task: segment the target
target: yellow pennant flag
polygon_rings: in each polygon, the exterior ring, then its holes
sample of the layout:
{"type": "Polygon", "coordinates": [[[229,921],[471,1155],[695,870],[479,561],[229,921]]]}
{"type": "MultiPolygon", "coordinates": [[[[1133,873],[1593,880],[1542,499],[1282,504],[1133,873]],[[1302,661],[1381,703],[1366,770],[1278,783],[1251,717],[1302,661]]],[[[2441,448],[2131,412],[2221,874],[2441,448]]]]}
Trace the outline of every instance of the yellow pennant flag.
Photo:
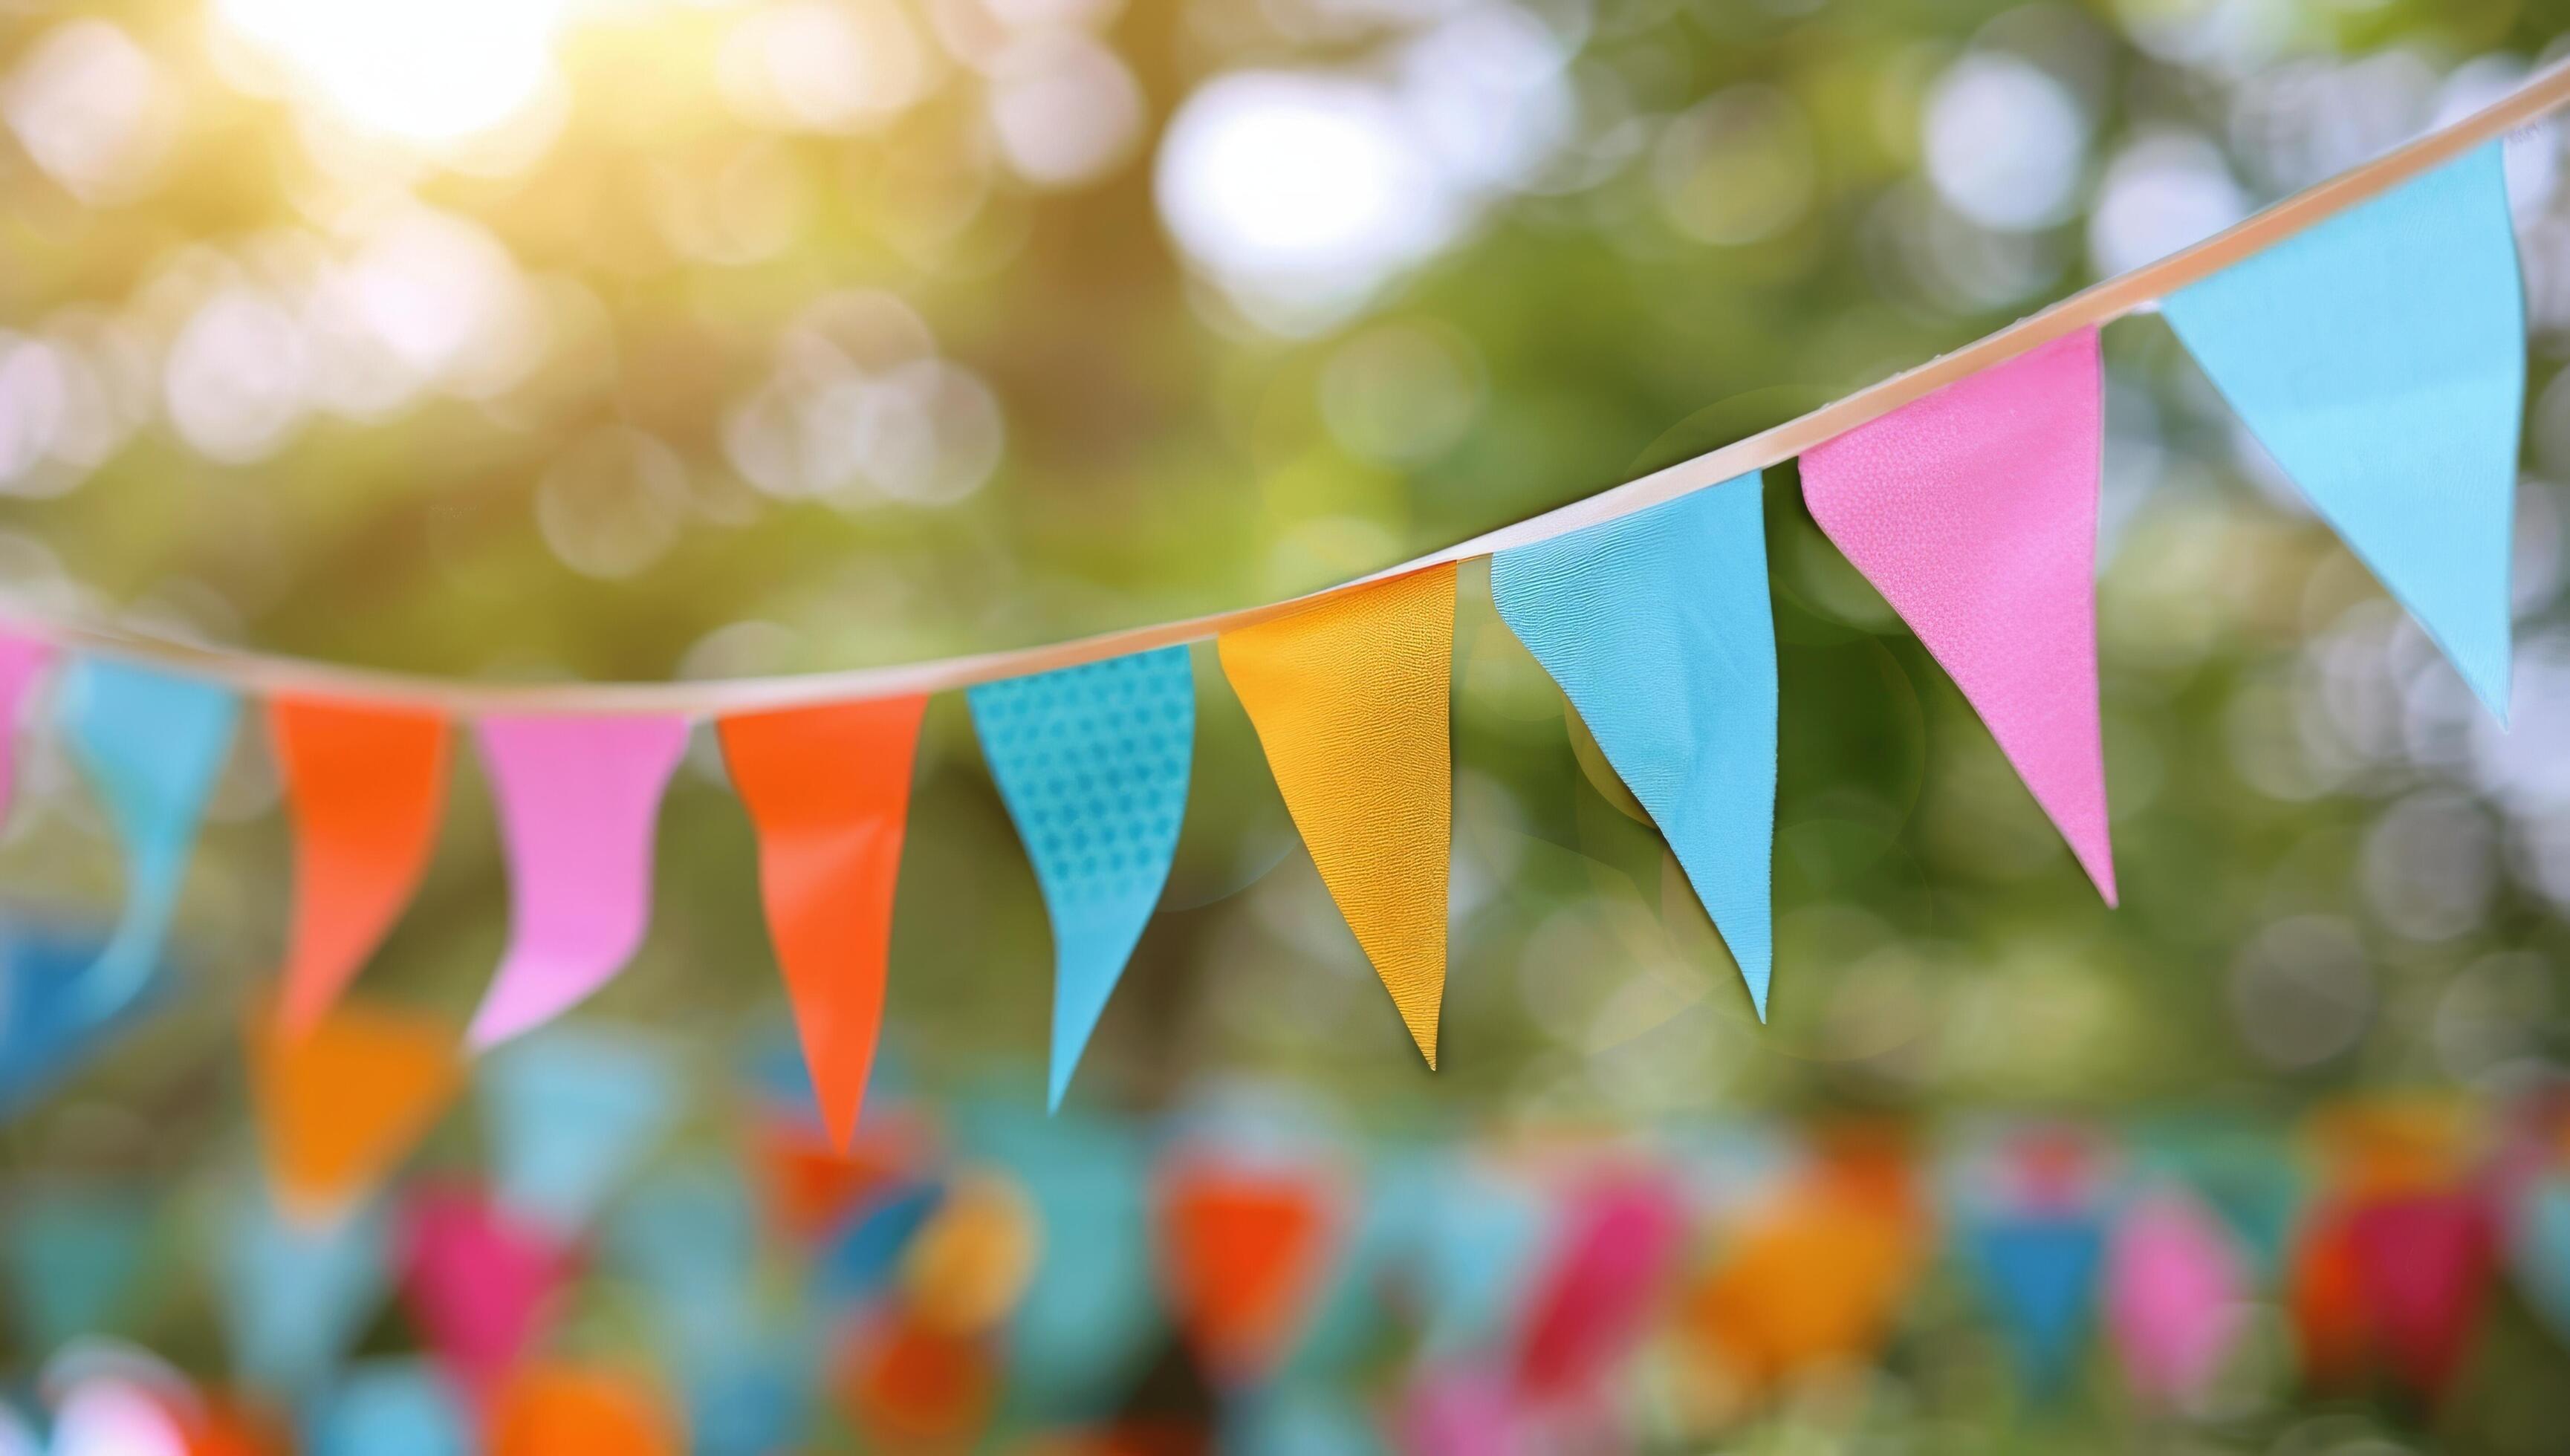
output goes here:
{"type": "Polygon", "coordinates": [[[1446,972],[1451,791],[1449,720],[1457,570],[1449,563],[1335,596],[1279,619],[1220,635],[1217,646],[1222,666],[1259,736],[1286,805],[1322,877],[1432,1069],[1446,972]]]}

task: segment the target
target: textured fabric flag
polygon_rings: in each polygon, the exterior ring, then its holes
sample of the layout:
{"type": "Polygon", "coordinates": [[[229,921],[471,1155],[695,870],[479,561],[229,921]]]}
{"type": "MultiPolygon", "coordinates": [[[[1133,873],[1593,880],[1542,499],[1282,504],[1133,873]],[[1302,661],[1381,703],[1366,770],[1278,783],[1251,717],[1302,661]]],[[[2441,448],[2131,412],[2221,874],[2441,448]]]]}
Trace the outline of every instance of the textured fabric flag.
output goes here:
{"type": "Polygon", "coordinates": [[[613,978],[642,943],[649,918],[654,830],[663,789],[685,750],[689,724],[682,716],[494,716],[479,723],[480,742],[498,803],[510,871],[512,918],[510,946],[469,1031],[469,1042],[480,1051],[541,1024],[590,995],[613,978]]]}
{"type": "Polygon", "coordinates": [[[13,796],[16,756],[16,740],[26,702],[36,682],[52,659],[53,649],[46,641],[0,628],[0,823],[5,823],[13,796]]]}
{"type": "Polygon", "coordinates": [[[1176,646],[973,688],[968,699],[986,759],[1032,862],[1052,921],[1056,967],[1048,1103],[1058,1109],[1077,1061],[1157,902],[1169,873],[1186,805],[1194,735],[1194,683],[1187,648],[1176,646]]]}
{"type": "Polygon", "coordinates": [[[2165,1408],[2194,1409],[2208,1391],[2244,1327],[2243,1316],[2253,1295],[2245,1254],[2216,1216],[2185,1190],[2171,1186],[2145,1194],[2122,1216],[2107,1255],[2105,1315],[2131,1387],[2141,1397],[2165,1408]]]}
{"type": "Polygon", "coordinates": [[[1285,803],[1324,881],[1433,1069],[1446,969],[1451,801],[1450,714],[1456,571],[1451,563],[1346,592],[1266,623],[1222,634],[1217,647],[1224,671],[1254,725],[1285,803]]]}
{"type": "Polygon", "coordinates": [[[2508,705],[2514,499],[2525,382],[2526,316],[2499,141],[2474,152],[2168,296],[2162,310],[2176,333],[2254,435],[2355,551],[2439,645],[2486,706],[2504,722],[2508,705]]]}
{"type": "Polygon", "coordinates": [[[1765,1015],[1772,960],[1771,867],[1777,766],[1778,690],[1774,627],[1767,572],[1760,475],[1753,473],[1628,517],[1493,556],[1491,589],[1499,614],[1570,699],[1612,766],[1659,827],[1738,963],[1760,1018],[1765,1015]]]}
{"type": "Polygon", "coordinates": [[[373,1210],[358,1212],[326,1227],[312,1229],[281,1218],[262,1190],[252,1189],[228,1215],[220,1253],[221,1307],[235,1381],[273,1394],[299,1398],[316,1393],[329,1381],[388,1288],[389,1249],[385,1220],[373,1210]]]}
{"type": "Polygon", "coordinates": [[[586,1025],[555,1025],[499,1049],[484,1063],[477,1080],[484,1115],[494,1196],[504,1207],[566,1238],[586,1233],[602,1209],[656,1146],[679,1112],[679,1070],[668,1046],[638,1030],[586,1025]]]}
{"type": "Polygon", "coordinates": [[[449,1024],[419,1013],[344,1003],[302,1036],[286,1036],[265,1017],[254,1017],[248,1029],[254,1106],[277,1206],[286,1216],[310,1227],[331,1223],[368,1194],[411,1151],[461,1089],[467,1072],[449,1024]]]}
{"type": "Polygon", "coordinates": [[[102,800],[125,854],[128,878],[125,908],[114,936],[83,977],[79,995],[94,1017],[111,1016],[143,990],[158,967],[207,800],[230,750],[238,703],[232,693],[211,684],[107,661],[83,660],[74,666],[60,696],[59,713],[72,751],[102,800]]]}
{"type": "Polygon", "coordinates": [[[445,788],[448,728],[439,716],[404,709],[286,698],[269,704],[271,740],[294,828],[294,908],[278,1009],[287,1031],[304,1032],[319,1020],[373,952],[415,892],[434,846],[445,788]]]}
{"type": "Polygon", "coordinates": [[[473,1189],[439,1186],[413,1196],[404,1217],[403,1295],[428,1347],[477,1408],[487,1408],[511,1370],[536,1346],[553,1313],[556,1295],[574,1271],[570,1248],[540,1228],[514,1219],[473,1189]]]}
{"type": "Polygon", "coordinates": [[[2098,333],[2090,327],[1966,378],[1811,450],[1801,464],[1807,505],[1828,536],[1901,614],[1963,692],[2110,906],[2116,899],[2099,728],[2094,569],[2103,425],[2098,333]]]}
{"type": "Polygon", "coordinates": [[[2074,1368],[2097,1300],[2097,1277],[2104,1252],[2103,1220],[2088,1211],[2061,1210],[1989,1215],[1967,1228],[1963,1245],[1999,1321],[2002,1334],[2027,1389],[2039,1399],[2058,1395],[2074,1368]]]}
{"type": "Polygon", "coordinates": [[[772,941],[794,1008],[797,1027],[823,1119],[836,1147],[847,1147],[855,1135],[880,1031],[892,923],[917,737],[927,698],[916,695],[729,717],[718,725],[726,766],[759,836],[760,885],[772,941]]]}

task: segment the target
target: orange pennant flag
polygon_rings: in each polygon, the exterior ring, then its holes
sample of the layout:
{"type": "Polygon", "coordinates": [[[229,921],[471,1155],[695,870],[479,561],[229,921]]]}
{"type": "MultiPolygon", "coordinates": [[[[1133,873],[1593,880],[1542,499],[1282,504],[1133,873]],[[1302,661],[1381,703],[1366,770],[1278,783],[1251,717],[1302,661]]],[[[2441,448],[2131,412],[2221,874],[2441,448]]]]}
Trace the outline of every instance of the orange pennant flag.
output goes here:
{"type": "Polygon", "coordinates": [[[466,1071],[455,1028],[436,1018],[413,1013],[343,1004],[300,1035],[285,1035],[264,1015],[254,1014],[248,1031],[254,1101],[277,1206],[290,1217],[306,1223],[327,1223],[364,1198],[423,1137],[464,1084],[466,1071]]]}
{"type": "Polygon", "coordinates": [[[1330,598],[1279,619],[1220,635],[1217,649],[1226,674],[1255,727],[1283,798],[1325,882],[1432,1069],[1446,972],[1451,794],[1449,730],[1457,567],[1445,564],[1330,598]]]}
{"type": "Polygon", "coordinates": [[[880,1028],[892,920],[917,737],[927,698],[910,696],[729,717],[718,725],[725,761],[758,835],[761,889],[772,940],[786,981],[823,1119],[836,1145],[846,1148],[854,1136],[880,1028]]]}
{"type": "Polygon", "coordinates": [[[294,827],[294,910],[278,1012],[288,1034],[306,1034],[322,1018],[382,939],[415,892],[433,850],[444,794],[449,732],[443,719],[416,711],[315,700],[278,699],[270,705],[271,735],[294,827]]]}
{"type": "Polygon", "coordinates": [[[1326,1273],[1333,1237],[1330,1189],[1314,1177],[1293,1171],[1224,1168],[1189,1159],[1174,1170],[1162,1190],[1159,1230],[1163,1279],[1176,1322],[1194,1353],[1219,1380],[1236,1385],[1254,1383],[1272,1370],[1301,1329],[1326,1273]]]}
{"type": "Polygon", "coordinates": [[[676,1456],[683,1448],[676,1421],[649,1381],[632,1375],[540,1362],[523,1368],[507,1381],[489,1417],[487,1448],[492,1456],[676,1456]]]}

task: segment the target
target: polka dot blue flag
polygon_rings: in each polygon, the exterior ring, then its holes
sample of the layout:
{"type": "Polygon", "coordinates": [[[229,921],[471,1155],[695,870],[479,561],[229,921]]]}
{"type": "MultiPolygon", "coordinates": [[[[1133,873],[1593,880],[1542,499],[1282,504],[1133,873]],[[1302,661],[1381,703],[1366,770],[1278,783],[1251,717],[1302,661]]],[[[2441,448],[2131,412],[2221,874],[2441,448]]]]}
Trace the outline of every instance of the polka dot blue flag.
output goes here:
{"type": "Polygon", "coordinates": [[[967,695],[984,754],[1035,869],[1055,937],[1056,973],[1049,1102],[1058,1108],[1082,1051],[1162,892],[1177,843],[1187,797],[1194,733],[1194,683],[1187,648],[1177,646],[976,687],[967,695]]]}
{"type": "Polygon", "coordinates": [[[2396,599],[2406,607],[2502,724],[2507,712],[2511,620],[2510,573],[2519,435],[2525,387],[2526,317],[2500,146],[2495,142],[2178,291],[2162,304],[2167,321],[2253,434],[2396,599]]]}
{"type": "Polygon", "coordinates": [[[1570,699],[1610,763],[1661,831],[1738,965],[1758,1015],[1764,1019],[1772,962],[1771,867],[1776,783],[1779,693],[1759,476],[1752,473],[1633,515],[1494,556],[1491,587],[1499,613],[1570,699]]]}

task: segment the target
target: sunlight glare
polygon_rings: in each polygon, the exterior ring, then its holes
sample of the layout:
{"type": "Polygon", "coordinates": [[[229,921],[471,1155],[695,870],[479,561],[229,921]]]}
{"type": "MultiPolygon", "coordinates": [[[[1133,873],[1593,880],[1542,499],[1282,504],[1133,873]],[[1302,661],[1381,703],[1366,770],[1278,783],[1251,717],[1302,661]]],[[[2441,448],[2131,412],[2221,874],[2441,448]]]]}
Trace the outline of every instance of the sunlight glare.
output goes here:
{"type": "Polygon", "coordinates": [[[295,82],[354,129],[425,148],[456,144],[493,132],[525,111],[542,96],[553,73],[553,45],[573,0],[214,0],[218,23],[287,70],[295,82]]]}

